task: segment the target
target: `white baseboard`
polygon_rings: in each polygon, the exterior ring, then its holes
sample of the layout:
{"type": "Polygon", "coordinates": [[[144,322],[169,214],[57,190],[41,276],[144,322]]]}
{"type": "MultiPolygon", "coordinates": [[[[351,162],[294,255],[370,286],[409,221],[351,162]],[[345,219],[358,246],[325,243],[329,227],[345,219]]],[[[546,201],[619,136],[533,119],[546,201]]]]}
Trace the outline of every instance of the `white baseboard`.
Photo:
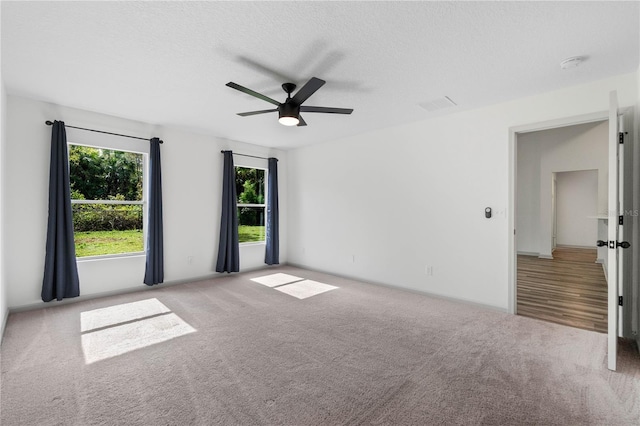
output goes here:
{"type": "Polygon", "coordinates": [[[539,253],[538,258],[543,259],[549,259],[553,260],[554,259],[552,255],[540,254],[539,253]]]}
{"type": "Polygon", "coordinates": [[[0,346],[2,345],[5,329],[8,319],[10,310],[7,308],[5,313],[4,318],[1,319],[0,330],[0,346]]]}
{"type": "Polygon", "coordinates": [[[536,252],[518,251],[517,250],[517,255],[529,256],[533,256],[538,257],[540,253],[536,252]]]}
{"type": "Polygon", "coordinates": [[[594,249],[598,247],[594,246],[588,246],[574,245],[558,244],[557,247],[562,248],[568,248],[587,249],[594,249]]]}
{"type": "Polygon", "coordinates": [[[482,303],[476,302],[472,300],[461,298],[442,295],[412,288],[404,287],[383,282],[375,281],[353,275],[343,274],[315,268],[302,264],[287,262],[286,265],[311,271],[335,276],[336,277],[348,279],[367,284],[374,285],[417,294],[421,295],[460,303],[494,311],[504,313],[508,313],[508,309],[482,303]]]}
{"type": "MultiPolygon", "coordinates": [[[[50,307],[59,306],[72,303],[76,303],[87,300],[144,291],[151,291],[165,287],[196,282],[224,277],[232,274],[217,273],[183,279],[166,281],[160,284],[151,286],[140,284],[139,286],[97,293],[93,293],[88,295],[82,295],[78,297],[64,299],[60,301],[55,300],[50,302],[43,302],[31,303],[8,308],[8,313],[28,311],[50,307]]],[[[278,265],[265,265],[262,267],[248,268],[234,274],[238,274],[280,266],[278,265]]]]}

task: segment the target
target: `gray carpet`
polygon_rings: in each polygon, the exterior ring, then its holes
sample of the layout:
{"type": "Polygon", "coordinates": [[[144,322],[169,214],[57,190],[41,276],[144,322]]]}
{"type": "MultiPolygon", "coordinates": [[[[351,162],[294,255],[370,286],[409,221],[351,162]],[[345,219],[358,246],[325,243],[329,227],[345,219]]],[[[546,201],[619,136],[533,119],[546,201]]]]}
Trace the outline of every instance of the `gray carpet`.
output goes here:
{"type": "Polygon", "coordinates": [[[606,335],[558,325],[290,267],[281,267],[210,280],[58,306],[53,303],[43,310],[10,314],[1,351],[1,425],[248,425],[465,424],[640,425],[640,359],[632,346],[623,344],[617,374],[606,369],[606,335]],[[339,287],[302,300],[249,279],[278,272],[285,273],[339,287]],[[110,324],[103,308],[155,298],[158,302],[143,302],[144,308],[127,316],[129,309],[113,308],[124,315],[120,324],[110,324]],[[121,339],[94,355],[86,354],[116,337],[121,339]],[[87,334],[105,332],[103,340],[87,334]],[[139,345],[148,337],[152,345],[139,345]]]}

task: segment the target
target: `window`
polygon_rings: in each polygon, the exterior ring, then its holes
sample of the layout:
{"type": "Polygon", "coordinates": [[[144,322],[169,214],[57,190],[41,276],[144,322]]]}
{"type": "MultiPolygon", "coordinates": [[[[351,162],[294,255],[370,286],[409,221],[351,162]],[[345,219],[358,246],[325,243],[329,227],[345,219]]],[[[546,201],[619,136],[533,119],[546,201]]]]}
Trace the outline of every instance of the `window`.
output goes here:
{"type": "Polygon", "coordinates": [[[240,243],[255,242],[265,242],[265,217],[266,213],[265,196],[265,178],[266,170],[254,168],[236,167],[236,186],[239,226],[238,230],[240,243]]]}
{"type": "Polygon", "coordinates": [[[70,180],[76,254],[78,258],[92,256],[111,255],[144,251],[143,213],[145,203],[143,186],[144,164],[144,154],[69,144],[70,180]]]}

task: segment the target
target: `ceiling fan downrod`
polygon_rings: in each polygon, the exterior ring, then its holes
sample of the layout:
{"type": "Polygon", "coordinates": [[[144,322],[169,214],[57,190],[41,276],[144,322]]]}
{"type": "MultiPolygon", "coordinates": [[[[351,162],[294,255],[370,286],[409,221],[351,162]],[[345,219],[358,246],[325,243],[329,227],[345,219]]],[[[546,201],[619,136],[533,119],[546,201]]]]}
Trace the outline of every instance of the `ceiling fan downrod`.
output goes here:
{"type": "Polygon", "coordinates": [[[292,83],[283,83],[282,86],[283,89],[287,94],[288,95],[287,100],[291,99],[291,94],[296,88],[297,87],[296,84],[292,83]]]}

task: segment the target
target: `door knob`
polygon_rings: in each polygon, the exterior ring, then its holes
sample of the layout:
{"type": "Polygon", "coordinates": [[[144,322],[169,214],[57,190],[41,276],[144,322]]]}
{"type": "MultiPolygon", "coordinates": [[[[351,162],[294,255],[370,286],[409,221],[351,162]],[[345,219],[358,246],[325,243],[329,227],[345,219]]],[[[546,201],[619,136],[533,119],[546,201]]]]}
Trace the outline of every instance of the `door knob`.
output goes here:
{"type": "MultiPolygon", "coordinates": [[[[624,249],[626,249],[630,247],[631,245],[630,243],[626,241],[621,241],[623,242],[616,242],[616,247],[621,247],[624,249]]],[[[598,240],[597,242],[597,246],[599,247],[603,247],[607,246],[607,242],[602,240],[598,240]]],[[[613,246],[613,242],[611,242],[610,248],[614,248],[613,246]]]]}

